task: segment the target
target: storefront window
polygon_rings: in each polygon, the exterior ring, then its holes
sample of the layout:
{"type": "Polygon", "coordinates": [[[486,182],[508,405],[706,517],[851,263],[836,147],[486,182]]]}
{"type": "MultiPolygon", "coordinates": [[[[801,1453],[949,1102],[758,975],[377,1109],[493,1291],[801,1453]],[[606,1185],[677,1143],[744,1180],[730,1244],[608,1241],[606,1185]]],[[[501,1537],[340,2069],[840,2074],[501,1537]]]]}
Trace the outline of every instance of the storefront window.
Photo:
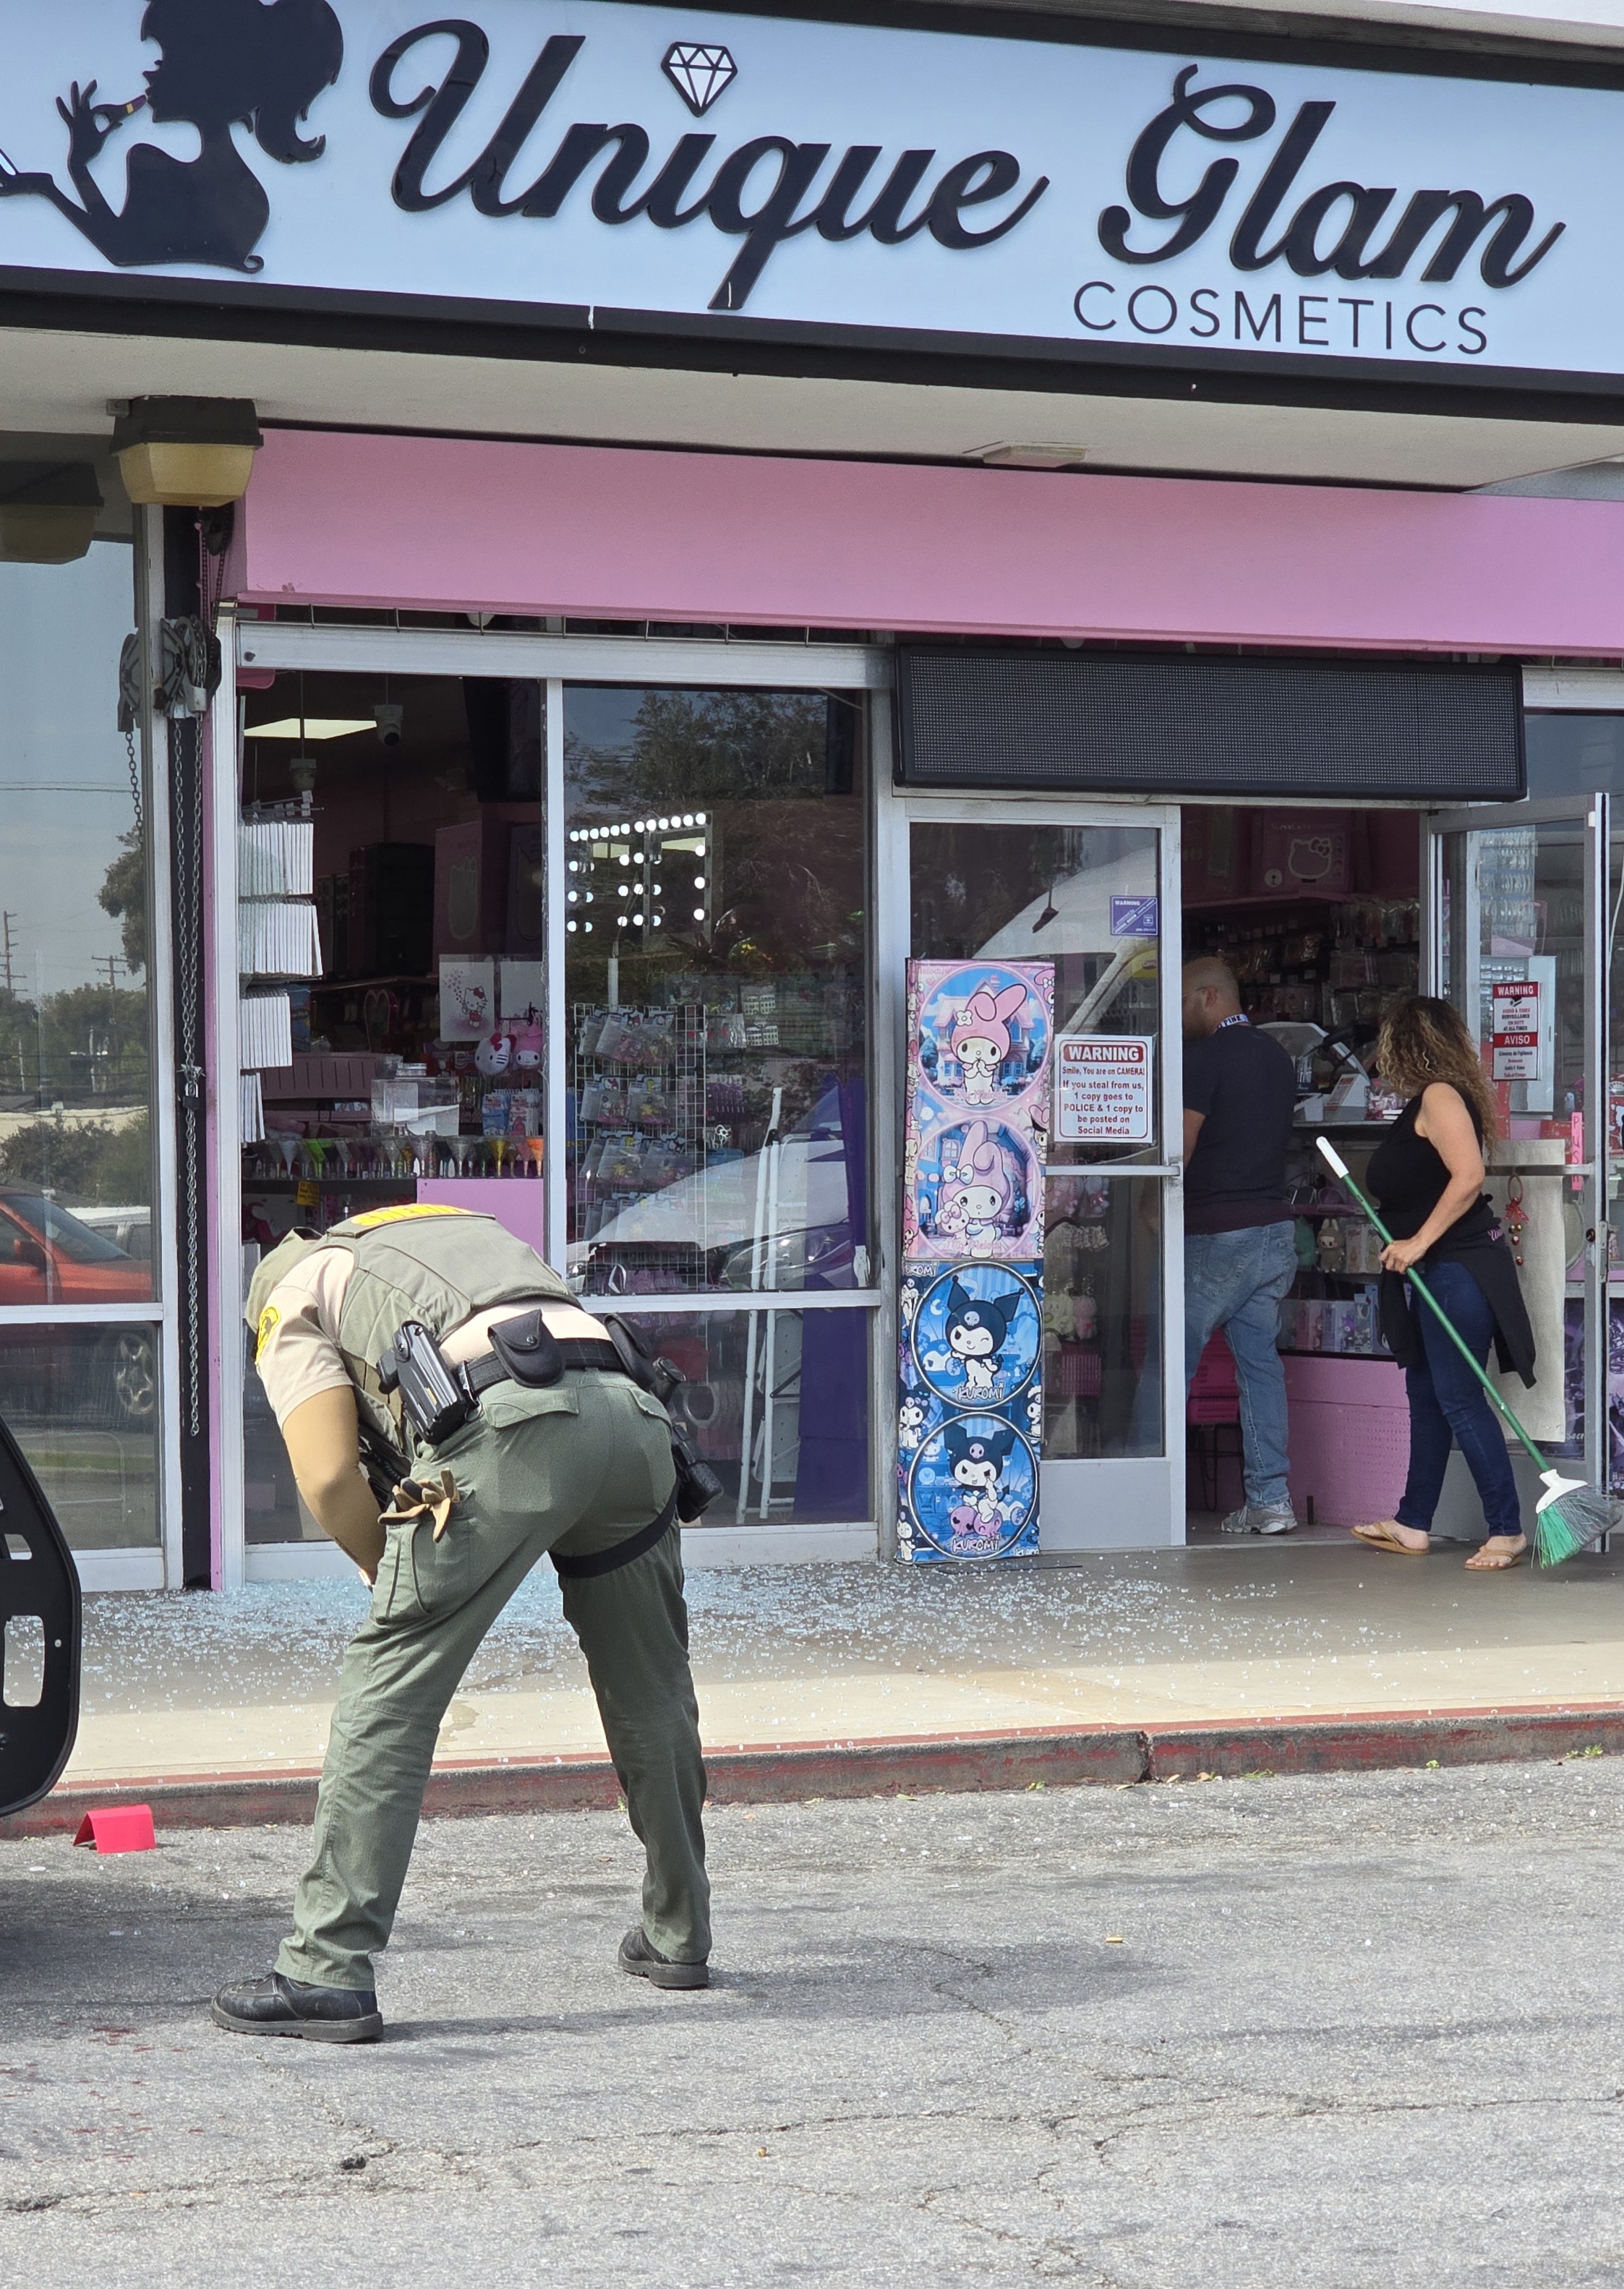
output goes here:
{"type": "Polygon", "coordinates": [[[1541,1363],[1563,1360],[1561,1381],[1543,1367],[1532,1393],[1516,1392],[1513,1403],[1533,1436],[1553,1450],[1582,1455],[1586,1416],[1585,1299],[1587,1228],[1581,1183],[1565,1173],[1587,1159],[1586,1017],[1586,833],[1583,800],[1577,797],[1572,818],[1452,831],[1443,838],[1442,985],[1473,1032],[1499,1105],[1499,1137],[1491,1160],[1490,1192],[1515,1238],[1519,1279],[1541,1363]]]}
{"type": "Polygon", "coordinates": [[[159,1540],[158,1483],[159,1403],[157,1328],[124,1322],[109,1328],[0,1326],[0,1414],[21,1447],[72,1547],[81,1551],[154,1546],[159,1540]]]}
{"type": "Polygon", "coordinates": [[[160,1538],[158,1456],[161,1414],[155,1243],[147,809],[137,751],[116,729],[120,646],[133,620],[132,550],[126,543],[97,540],[84,559],[61,566],[0,564],[0,1414],[18,1440],[74,1549],[83,1551],[156,1546],[160,1538]],[[61,1324],[60,1306],[151,1306],[148,1318],[61,1324]]]}
{"type": "Polygon", "coordinates": [[[572,687],[565,693],[568,1059],[568,1268],[575,1286],[590,1294],[855,1288],[868,1285],[866,854],[861,702],[844,695],[572,687]]]}
{"type": "Polygon", "coordinates": [[[1617,798],[1624,795],[1624,715],[1554,713],[1530,714],[1524,722],[1528,793],[1532,801],[1606,791],[1617,798]]]}
{"type": "Polygon", "coordinates": [[[1160,1185],[1153,1181],[1114,1181],[1100,1176],[1052,1176],[1046,1187],[1044,1305],[1045,1337],[1044,1454],[1054,1460],[1089,1456],[1138,1457],[1163,1453],[1164,1354],[1162,1314],[1163,1250],[1160,1185]]]}
{"type": "MultiPolygon", "coordinates": [[[[244,1287],[260,1255],[295,1225],[320,1230],[369,1209],[417,1201],[482,1210],[544,1252],[544,860],[540,796],[545,692],[533,680],[291,675],[249,695],[244,730],[239,865],[244,1287]]],[[[278,1432],[250,1368],[244,1415],[246,1537],[252,1543],[320,1537],[296,1496],[278,1432]]]]}
{"type": "MultiPolygon", "coordinates": [[[[1150,1041],[1154,1058],[1159,1033],[1157,831],[1133,827],[991,825],[977,824],[916,824],[912,832],[912,944],[916,956],[944,959],[996,958],[1055,961],[1055,1041],[1093,1035],[1132,1035],[1150,1041]]],[[[1057,1134],[1050,1144],[1052,1167],[1159,1158],[1154,1138],[1135,1144],[1069,1143],[1057,1134]]]]}
{"type": "Polygon", "coordinates": [[[650,1351],[669,1359],[688,1378],[674,1405],[700,1453],[723,1481],[724,1494],[703,1516],[707,1527],[764,1521],[836,1522],[871,1516],[868,1471],[869,1314],[858,1309],[811,1311],[710,1312],[627,1317],[650,1351]]]}
{"type": "Polygon", "coordinates": [[[0,842],[0,1303],[14,1306],[135,1302],[153,1297],[151,1069],[146,818],[132,759],[116,728],[119,644],[132,622],[132,557],[127,544],[98,541],[84,559],[64,566],[0,565],[0,815],[5,822],[0,842]]]}

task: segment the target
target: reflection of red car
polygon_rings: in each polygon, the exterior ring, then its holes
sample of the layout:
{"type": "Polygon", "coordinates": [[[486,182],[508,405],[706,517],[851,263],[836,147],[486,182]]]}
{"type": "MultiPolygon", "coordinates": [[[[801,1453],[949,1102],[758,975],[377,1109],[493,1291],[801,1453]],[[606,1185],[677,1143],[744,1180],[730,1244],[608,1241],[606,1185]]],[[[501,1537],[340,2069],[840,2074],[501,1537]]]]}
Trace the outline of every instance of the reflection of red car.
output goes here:
{"type": "MultiPolygon", "coordinates": [[[[9,1325],[0,1331],[0,1390],[5,1409],[19,1420],[103,1424],[150,1434],[157,1405],[157,1366],[154,1328],[127,1323],[106,1327],[9,1325]]],[[[152,1265],[113,1243],[36,1189],[0,1188],[0,1304],[15,1306],[147,1302],[152,1297],[152,1265]]]]}
{"type": "Polygon", "coordinates": [[[151,1264],[134,1258],[36,1190],[17,1188],[0,1191],[0,1304],[123,1303],[151,1299],[151,1264]]]}

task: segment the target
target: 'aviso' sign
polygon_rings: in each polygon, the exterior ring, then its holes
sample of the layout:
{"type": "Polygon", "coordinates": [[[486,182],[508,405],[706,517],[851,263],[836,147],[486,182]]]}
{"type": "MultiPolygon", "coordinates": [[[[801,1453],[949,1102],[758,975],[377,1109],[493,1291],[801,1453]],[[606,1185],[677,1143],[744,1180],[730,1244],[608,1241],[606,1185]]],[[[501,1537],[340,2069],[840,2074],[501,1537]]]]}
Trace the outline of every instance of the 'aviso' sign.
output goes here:
{"type": "Polygon", "coordinates": [[[228,299],[264,290],[467,312],[649,314],[723,330],[767,320],[845,337],[977,338],[979,345],[1289,356],[1506,374],[1615,376],[1624,370],[1624,309],[1615,219],[1624,197],[1624,92],[1308,64],[1215,62],[1171,52],[747,16],[600,0],[477,0],[467,15],[431,16],[400,0],[79,0],[71,9],[28,11],[0,93],[0,274],[58,277],[209,280],[228,299]]]}

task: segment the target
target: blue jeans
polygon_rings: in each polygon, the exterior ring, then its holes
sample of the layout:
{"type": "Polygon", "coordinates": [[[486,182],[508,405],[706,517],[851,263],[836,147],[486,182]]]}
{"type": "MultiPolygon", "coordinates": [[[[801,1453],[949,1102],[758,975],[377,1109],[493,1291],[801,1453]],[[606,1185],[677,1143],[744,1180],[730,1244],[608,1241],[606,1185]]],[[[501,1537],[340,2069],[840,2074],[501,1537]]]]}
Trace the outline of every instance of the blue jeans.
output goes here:
{"type": "Polygon", "coordinates": [[[1228,1232],[1185,1237],[1186,1392],[1209,1340],[1221,1328],[1233,1357],[1238,1388],[1247,1501],[1257,1507],[1288,1508],[1288,1410],[1284,1369],[1277,1348],[1279,1305],[1300,1269],[1292,1220],[1228,1232]]]}
{"type": "MultiPolygon", "coordinates": [[[[1481,1498],[1489,1535],[1516,1537],[1523,1531],[1516,1479],[1500,1424],[1484,1392],[1427,1304],[1412,1291],[1406,1300],[1425,1358],[1405,1372],[1411,1424],[1411,1454],[1405,1490],[1395,1514],[1399,1524],[1429,1532],[1443,1487],[1452,1444],[1458,1441],[1481,1498]]],[[[1487,1362],[1495,1324],[1491,1308],[1477,1281],[1462,1264],[1444,1261],[1423,1272],[1429,1288],[1480,1362],[1487,1362]]]]}

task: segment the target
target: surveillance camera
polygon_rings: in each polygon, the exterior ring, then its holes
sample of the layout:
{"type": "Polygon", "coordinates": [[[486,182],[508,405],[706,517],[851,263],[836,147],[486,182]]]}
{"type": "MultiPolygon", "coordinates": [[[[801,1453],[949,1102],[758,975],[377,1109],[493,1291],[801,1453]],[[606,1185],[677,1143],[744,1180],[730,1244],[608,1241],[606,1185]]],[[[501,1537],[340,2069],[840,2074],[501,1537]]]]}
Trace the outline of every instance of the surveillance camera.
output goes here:
{"type": "Polygon", "coordinates": [[[396,703],[384,703],[374,706],[372,711],[379,741],[387,748],[397,747],[402,742],[404,706],[396,703]]]}

